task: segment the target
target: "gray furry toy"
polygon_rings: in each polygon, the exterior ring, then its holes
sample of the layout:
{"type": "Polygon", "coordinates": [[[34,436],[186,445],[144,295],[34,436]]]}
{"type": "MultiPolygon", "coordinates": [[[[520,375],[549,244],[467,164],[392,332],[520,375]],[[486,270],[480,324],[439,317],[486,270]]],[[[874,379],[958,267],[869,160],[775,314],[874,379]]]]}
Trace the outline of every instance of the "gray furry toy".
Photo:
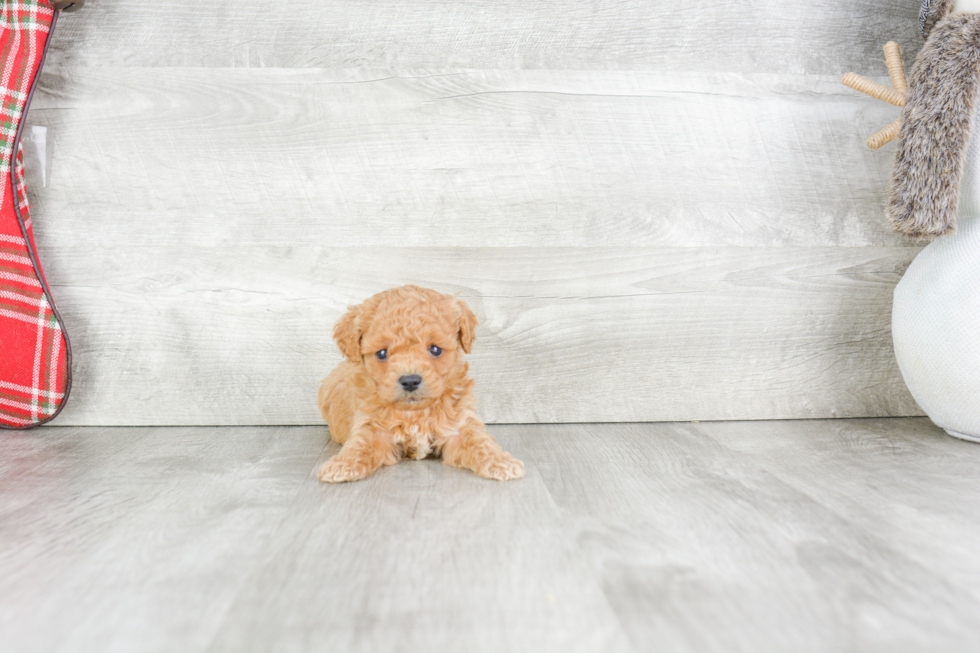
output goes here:
{"type": "Polygon", "coordinates": [[[970,140],[980,83],[980,13],[967,13],[975,3],[962,0],[924,0],[920,12],[920,28],[927,42],[917,56],[911,71],[898,139],[892,191],[889,198],[888,217],[896,231],[917,238],[933,238],[955,230],[964,160],[970,140]]]}

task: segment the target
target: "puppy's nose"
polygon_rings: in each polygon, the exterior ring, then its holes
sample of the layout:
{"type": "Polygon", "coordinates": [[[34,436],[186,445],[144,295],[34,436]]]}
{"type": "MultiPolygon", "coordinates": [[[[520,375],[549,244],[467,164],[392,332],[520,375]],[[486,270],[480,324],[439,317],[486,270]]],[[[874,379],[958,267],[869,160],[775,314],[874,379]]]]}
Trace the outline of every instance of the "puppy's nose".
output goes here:
{"type": "Polygon", "coordinates": [[[421,375],[406,375],[399,378],[399,382],[406,392],[413,392],[418,388],[422,381],[421,375]]]}

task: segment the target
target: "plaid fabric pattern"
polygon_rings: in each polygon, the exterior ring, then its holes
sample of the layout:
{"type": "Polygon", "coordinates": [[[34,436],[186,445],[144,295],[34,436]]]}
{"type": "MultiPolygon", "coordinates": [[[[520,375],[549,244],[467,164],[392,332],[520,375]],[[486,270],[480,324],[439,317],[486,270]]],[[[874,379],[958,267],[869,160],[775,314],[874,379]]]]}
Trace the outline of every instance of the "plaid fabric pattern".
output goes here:
{"type": "Polygon", "coordinates": [[[50,0],[0,0],[0,150],[0,427],[22,428],[40,423],[56,414],[66,398],[69,380],[67,341],[54,308],[37,258],[24,181],[22,152],[18,149],[18,131],[42,57],[47,37],[54,19],[54,11],[50,0]]]}

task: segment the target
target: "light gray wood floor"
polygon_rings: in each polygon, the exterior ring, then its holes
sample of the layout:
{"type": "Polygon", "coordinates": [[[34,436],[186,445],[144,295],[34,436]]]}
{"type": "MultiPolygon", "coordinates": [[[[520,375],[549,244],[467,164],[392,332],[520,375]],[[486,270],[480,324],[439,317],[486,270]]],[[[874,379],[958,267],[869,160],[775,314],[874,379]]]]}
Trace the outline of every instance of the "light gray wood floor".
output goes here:
{"type": "Polygon", "coordinates": [[[819,421],[525,426],[493,426],[495,437],[528,464],[525,480],[498,484],[432,461],[404,463],[357,484],[326,486],[313,476],[317,464],[336,451],[323,427],[127,428],[47,428],[25,433],[0,432],[0,649],[5,653],[43,651],[951,651],[980,649],[980,447],[950,438],[923,418],[819,421]]]}

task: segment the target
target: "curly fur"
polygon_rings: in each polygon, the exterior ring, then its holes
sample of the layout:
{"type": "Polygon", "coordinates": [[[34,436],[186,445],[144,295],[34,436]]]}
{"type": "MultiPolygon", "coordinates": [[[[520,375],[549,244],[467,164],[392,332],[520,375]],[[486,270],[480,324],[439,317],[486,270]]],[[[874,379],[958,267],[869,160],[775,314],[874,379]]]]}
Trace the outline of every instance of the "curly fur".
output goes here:
{"type": "Polygon", "coordinates": [[[897,231],[915,238],[933,238],[955,230],[963,165],[970,138],[980,76],[980,14],[950,14],[940,19],[931,30],[928,40],[918,55],[911,71],[907,101],[903,111],[887,217],[897,231]]]}
{"type": "Polygon", "coordinates": [[[343,445],[341,451],[321,466],[318,477],[326,483],[363,479],[381,466],[395,464],[405,458],[417,459],[440,455],[446,464],[469,469],[484,477],[501,480],[520,478],[525,474],[523,464],[498,446],[477,416],[475,397],[464,354],[471,351],[478,320],[466,304],[455,297],[415,286],[404,286],[377,294],[361,304],[350,308],[335,326],[334,337],[345,358],[321,384],[318,399],[321,412],[329,427],[332,439],[343,445]],[[401,383],[405,376],[420,376],[419,387],[409,390],[401,383]],[[442,351],[435,355],[430,348],[434,344],[442,351]],[[376,353],[382,350],[387,354],[383,361],[376,353]]]}

